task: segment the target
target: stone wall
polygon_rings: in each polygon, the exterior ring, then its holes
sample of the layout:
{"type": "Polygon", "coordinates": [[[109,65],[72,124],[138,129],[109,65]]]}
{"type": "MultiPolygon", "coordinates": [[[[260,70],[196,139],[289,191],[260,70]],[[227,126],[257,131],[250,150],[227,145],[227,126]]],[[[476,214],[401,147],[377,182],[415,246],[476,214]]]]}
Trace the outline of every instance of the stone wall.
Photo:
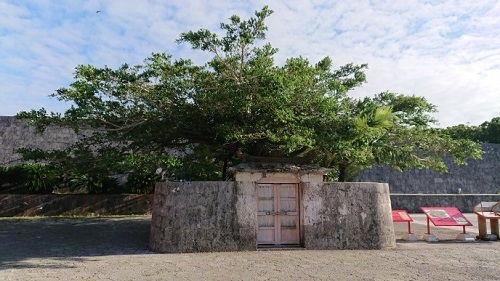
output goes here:
{"type": "Polygon", "coordinates": [[[404,209],[411,213],[421,213],[420,207],[429,207],[433,206],[440,207],[456,207],[463,213],[472,213],[475,206],[483,202],[500,202],[500,195],[496,194],[391,194],[391,204],[393,209],[404,209]]]}
{"type": "Polygon", "coordinates": [[[57,216],[61,215],[65,216],[110,215],[141,215],[151,213],[153,195],[123,194],[70,194],[28,195],[22,194],[6,195],[0,194],[0,217],[13,216],[57,216]]]}
{"type": "MultiPolygon", "coordinates": [[[[155,191],[154,206],[152,217],[150,241],[149,245],[150,249],[156,252],[170,253],[251,250],[256,249],[256,229],[253,220],[249,223],[247,218],[243,216],[240,221],[238,209],[246,210],[247,206],[246,202],[245,191],[238,189],[235,182],[163,182],[157,184],[155,191]]],[[[251,208],[248,212],[254,212],[251,208]]]]}
{"type": "Polygon", "coordinates": [[[441,174],[433,170],[424,170],[414,169],[402,172],[396,171],[387,166],[370,168],[360,171],[358,181],[364,181],[389,183],[393,209],[404,209],[410,212],[421,212],[419,208],[426,206],[453,206],[466,213],[471,212],[475,206],[481,202],[494,201],[500,201],[500,144],[483,144],[484,155],[482,160],[470,160],[466,166],[455,165],[451,156],[445,159],[449,169],[448,173],[441,174]]]}
{"type": "MultiPolygon", "coordinates": [[[[152,251],[165,253],[257,250],[257,182],[163,182],[156,185],[149,246],[152,251]]],[[[376,249],[395,247],[395,238],[392,220],[388,185],[376,183],[302,183],[302,192],[301,209],[303,220],[301,245],[308,249],[376,249]]]]}
{"type": "Polygon", "coordinates": [[[392,222],[391,205],[388,185],[379,183],[326,183],[324,184],[313,184],[304,188],[304,246],[308,249],[375,249],[390,248],[395,246],[395,236],[392,222]]]}
{"type": "Polygon", "coordinates": [[[449,167],[449,173],[441,174],[433,170],[425,170],[413,169],[408,171],[400,172],[394,170],[389,167],[375,167],[360,171],[358,181],[389,183],[390,189],[392,194],[456,194],[495,194],[500,193],[500,144],[483,144],[484,155],[482,160],[470,160],[466,166],[460,166],[453,163],[453,159],[449,157],[445,159],[449,167]]]}
{"type": "MultiPolygon", "coordinates": [[[[404,194],[455,194],[459,192],[467,194],[495,194],[500,192],[500,144],[483,144],[485,152],[483,160],[470,160],[468,166],[456,166],[450,157],[445,160],[450,166],[450,173],[441,174],[432,170],[421,170],[415,169],[401,173],[393,170],[388,167],[376,167],[360,171],[358,182],[376,182],[389,183],[391,193],[404,194]]],[[[8,165],[19,163],[20,156],[14,153],[14,149],[22,147],[28,147],[46,149],[60,149],[77,141],[79,137],[70,128],[50,127],[41,135],[36,133],[34,127],[26,126],[26,121],[7,116],[0,116],[0,165],[8,165]]]]}
{"type": "Polygon", "coordinates": [[[15,149],[24,147],[31,148],[37,148],[45,150],[63,149],[69,145],[74,143],[78,140],[78,136],[72,129],[53,126],[48,127],[43,134],[38,134],[34,126],[27,126],[26,120],[19,120],[14,117],[8,116],[0,116],[0,165],[10,165],[19,163],[21,158],[20,155],[15,153],[15,149]]]}
{"type": "MultiPolygon", "coordinates": [[[[432,170],[421,170],[415,169],[401,173],[393,170],[388,167],[376,167],[360,171],[358,182],[373,182],[388,183],[393,201],[393,207],[402,206],[412,212],[419,212],[419,208],[414,208],[417,201],[422,206],[438,205],[443,206],[457,206],[466,212],[476,206],[478,197],[471,197],[467,201],[456,200],[463,197],[454,197],[454,194],[500,194],[500,144],[483,144],[484,154],[483,160],[471,160],[467,166],[456,166],[451,158],[445,159],[450,168],[449,173],[441,174],[432,170]],[[440,194],[434,198],[428,197],[416,197],[412,200],[398,194],[440,194]]],[[[14,117],[0,116],[0,165],[11,165],[19,163],[20,155],[14,153],[14,149],[23,147],[38,148],[47,150],[64,148],[75,142],[80,138],[71,129],[51,126],[42,134],[37,134],[34,127],[27,126],[25,120],[19,120],[14,117]]]]}

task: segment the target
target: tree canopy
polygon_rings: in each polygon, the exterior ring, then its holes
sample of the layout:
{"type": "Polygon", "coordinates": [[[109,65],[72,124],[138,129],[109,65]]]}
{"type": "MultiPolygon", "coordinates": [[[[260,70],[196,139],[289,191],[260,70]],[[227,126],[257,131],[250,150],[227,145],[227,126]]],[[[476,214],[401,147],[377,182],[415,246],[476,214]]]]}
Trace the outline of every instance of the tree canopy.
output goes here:
{"type": "Polygon", "coordinates": [[[310,157],[313,162],[332,168],[332,178],[342,181],[351,179],[355,170],[379,164],[388,164],[397,169],[428,168],[447,171],[442,158],[445,154],[452,155],[457,163],[464,164],[467,158],[481,158],[481,147],[473,141],[453,138],[441,130],[431,128],[437,122],[430,116],[437,109],[422,97],[385,92],[371,98],[355,99],[348,95],[349,91],[365,83],[366,64],[346,64],[334,70],[332,60],[328,56],[313,64],[303,57],[290,57],[281,65],[275,64],[274,57],[278,50],[267,41],[265,19],[273,13],[267,6],[246,21],[235,15],[220,26],[223,34],[204,29],[182,33],[176,43],[190,44],[192,48],[211,54],[212,58],[206,64],[196,65],[189,59],[175,59],[171,54],[153,53],[142,65],[132,66],[125,64],[116,69],[86,65],[76,66],[75,81],[68,87],[57,90],[52,96],[62,101],[69,101],[74,105],[63,114],[49,113],[44,109],[18,113],[18,118],[28,118],[40,131],[50,124],[72,127],[77,131],[92,130],[80,142],[62,151],[44,151],[22,150],[25,159],[42,160],[76,169],[83,162],[89,170],[96,167],[109,173],[137,171],[139,166],[152,173],[159,167],[176,179],[203,180],[227,178],[225,172],[228,165],[239,162],[235,153],[238,149],[255,156],[310,157]]]}
{"type": "Polygon", "coordinates": [[[478,126],[474,126],[462,124],[454,126],[449,127],[444,130],[445,133],[449,134],[452,138],[457,139],[467,139],[479,142],[486,143],[493,143],[500,144],[500,117],[495,117],[490,121],[486,121],[478,126]]]}

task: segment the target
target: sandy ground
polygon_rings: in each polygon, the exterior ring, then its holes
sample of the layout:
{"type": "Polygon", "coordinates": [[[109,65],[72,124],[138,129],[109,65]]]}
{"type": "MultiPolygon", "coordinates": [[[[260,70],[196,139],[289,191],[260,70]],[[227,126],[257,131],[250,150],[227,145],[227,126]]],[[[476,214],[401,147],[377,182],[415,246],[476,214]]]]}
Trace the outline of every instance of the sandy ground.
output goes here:
{"type": "MultiPolygon", "coordinates": [[[[440,241],[431,243],[425,241],[426,219],[422,214],[411,214],[415,221],[412,225],[412,231],[424,240],[413,242],[400,241],[407,231],[406,223],[396,223],[397,248],[388,250],[344,250],[340,251],[284,250],[264,250],[249,252],[232,252],[185,254],[157,254],[147,250],[150,216],[97,218],[0,218],[0,280],[180,280],[500,280],[500,242],[488,242],[484,241],[462,242],[455,239],[461,228],[431,226],[431,231],[440,241]]],[[[474,214],[465,214],[475,226],[465,228],[474,237],[477,233],[477,221],[474,214]]]]}

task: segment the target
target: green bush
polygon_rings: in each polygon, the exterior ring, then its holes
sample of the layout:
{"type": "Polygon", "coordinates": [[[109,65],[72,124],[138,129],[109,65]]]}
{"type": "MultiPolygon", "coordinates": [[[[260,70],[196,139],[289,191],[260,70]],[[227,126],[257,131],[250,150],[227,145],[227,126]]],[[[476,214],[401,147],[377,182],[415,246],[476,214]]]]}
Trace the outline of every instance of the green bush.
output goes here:
{"type": "Polygon", "coordinates": [[[127,185],[128,189],[131,193],[146,194],[150,194],[154,192],[155,183],[159,180],[159,176],[153,172],[148,171],[144,169],[138,170],[133,172],[128,175],[127,181],[127,185]]]}
{"type": "Polygon", "coordinates": [[[58,171],[55,167],[41,163],[30,163],[32,162],[19,165],[4,167],[0,167],[0,185],[2,193],[47,193],[51,193],[57,185],[61,182],[58,171]]]}
{"type": "Polygon", "coordinates": [[[64,185],[70,188],[71,191],[81,193],[94,193],[92,194],[101,193],[115,193],[118,188],[118,183],[117,179],[110,176],[111,175],[95,173],[97,174],[78,174],[74,173],[76,174],[69,175],[64,182],[64,185]]]}
{"type": "Polygon", "coordinates": [[[54,189],[60,182],[57,170],[52,166],[40,163],[28,163],[22,165],[23,175],[24,173],[25,179],[24,184],[27,189],[31,191],[43,193],[51,193],[54,189]]]}

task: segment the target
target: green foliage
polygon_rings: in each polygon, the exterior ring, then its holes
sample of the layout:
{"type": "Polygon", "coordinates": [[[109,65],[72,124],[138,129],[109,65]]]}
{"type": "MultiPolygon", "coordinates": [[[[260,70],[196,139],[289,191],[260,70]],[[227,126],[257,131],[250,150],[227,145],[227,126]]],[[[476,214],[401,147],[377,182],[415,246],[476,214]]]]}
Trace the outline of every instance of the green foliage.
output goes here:
{"type": "Polygon", "coordinates": [[[127,181],[127,185],[129,189],[132,193],[150,194],[154,192],[154,188],[156,183],[160,177],[153,172],[142,170],[137,170],[139,171],[134,171],[128,174],[127,181]]]}
{"type": "Polygon", "coordinates": [[[60,181],[57,172],[53,166],[37,163],[27,163],[22,166],[23,171],[25,176],[25,184],[28,189],[32,191],[42,192],[46,192],[50,193],[54,188],[60,181]]]}
{"type": "Polygon", "coordinates": [[[129,152],[120,164],[120,173],[127,174],[127,190],[133,193],[141,193],[145,194],[152,193],[156,182],[161,179],[168,179],[170,180],[175,179],[177,169],[181,166],[180,160],[174,157],[164,154],[148,153],[150,154],[140,154],[129,152]]]}
{"type": "Polygon", "coordinates": [[[461,139],[465,139],[485,143],[500,143],[500,117],[496,117],[489,121],[484,122],[479,126],[474,126],[461,124],[443,129],[443,133],[447,134],[452,138],[457,140],[461,139]]]}
{"type": "Polygon", "coordinates": [[[70,127],[84,136],[77,144],[60,151],[48,151],[20,150],[26,160],[43,160],[57,166],[71,178],[81,175],[77,182],[97,192],[108,190],[104,182],[108,175],[129,174],[129,189],[148,193],[159,176],[153,172],[161,167],[163,173],[160,177],[177,180],[198,180],[227,179],[226,168],[236,162],[235,151],[240,149],[253,156],[315,156],[315,161],[333,169],[332,177],[342,181],[354,178],[357,169],[379,164],[389,164],[397,169],[420,168],[432,168],[442,171],[447,170],[441,158],[445,154],[455,156],[458,163],[465,163],[466,158],[480,158],[480,148],[474,142],[458,141],[430,127],[436,121],[429,115],[437,109],[422,97],[402,95],[388,92],[360,100],[349,98],[348,92],[366,82],[365,65],[348,64],[335,69],[329,56],[314,64],[302,57],[289,57],[283,65],[274,64],[274,55],[279,51],[265,41],[267,28],[264,21],[273,12],[266,7],[246,21],[232,15],[228,23],[221,23],[222,34],[203,29],[182,33],[177,42],[190,44],[195,49],[210,53],[213,58],[204,65],[195,65],[189,59],[175,59],[169,54],[154,54],[138,66],[123,65],[116,69],[86,65],[76,67],[74,82],[69,87],[57,90],[53,97],[74,104],[63,114],[47,113],[44,109],[18,113],[18,118],[28,118],[31,124],[42,130],[52,124],[70,127]],[[168,153],[189,148],[189,153],[173,157],[168,153]]]}
{"type": "Polygon", "coordinates": [[[58,185],[61,181],[58,171],[54,166],[40,163],[27,162],[23,164],[14,166],[4,167],[0,167],[0,186],[4,189],[8,189],[13,193],[51,193],[58,185]]]}
{"type": "Polygon", "coordinates": [[[450,136],[451,138],[456,139],[466,139],[478,142],[482,141],[482,131],[480,127],[461,124],[458,125],[449,127],[443,129],[443,133],[444,133],[450,136]]]}
{"type": "Polygon", "coordinates": [[[73,173],[68,175],[64,182],[65,186],[69,187],[73,192],[92,193],[92,194],[101,193],[114,193],[118,187],[118,183],[116,179],[106,174],[101,174],[97,173],[87,174],[73,173]]]}
{"type": "Polygon", "coordinates": [[[187,155],[182,159],[181,164],[177,169],[176,173],[177,177],[176,181],[177,180],[189,180],[193,181],[214,180],[221,180],[222,176],[220,167],[222,166],[222,162],[221,157],[216,157],[216,154],[212,151],[210,147],[204,146],[197,146],[187,155]]]}
{"type": "Polygon", "coordinates": [[[476,159],[482,157],[482,148],[476,143],[469,140],[457,140],[451,138],[440,130],[431,128],[437,121],[429,115],[435,111],[435,107],[422,97],[410,96],[385,92],[370,98],[366,98],[362,100],[352,100],[346,108],[344,115],[345,120],[337,125],[337,128],[324,136],[323,142],[319,142],[323,150],[323,164],[334,168],[330,177],[343,181],[355,179],[357,170],[375,165],[388,165],[399,171],[415,168],[422,169],[434,169],[440,172],[447,172],[447,167],[443,161],[444,155],[452,155],[456,164],[466,164],[467,159],[476,159]]]}
{"type": "Polygon", "coordinates": [[[482,142],[493,143],[500,143],[500,117],[496,117],[491,120],[492,121],[487,121],[481,124],[480,127],[482,131],[481,140],[482,142]]]}

